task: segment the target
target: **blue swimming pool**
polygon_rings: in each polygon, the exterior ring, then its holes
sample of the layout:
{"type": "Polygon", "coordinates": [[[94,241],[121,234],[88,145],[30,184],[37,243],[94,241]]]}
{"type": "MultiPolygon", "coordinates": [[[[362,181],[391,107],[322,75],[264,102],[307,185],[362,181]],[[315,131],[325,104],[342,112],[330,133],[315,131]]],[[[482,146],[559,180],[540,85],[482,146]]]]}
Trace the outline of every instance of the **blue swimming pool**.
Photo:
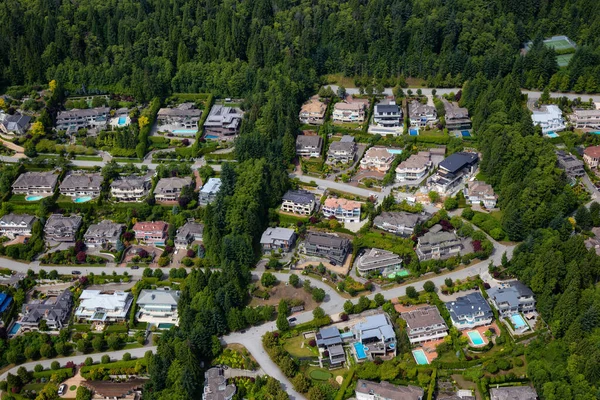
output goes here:
{"type": "Polygon", "coordinates": [[[526,326],[527,325],[525,321],[521,315],[519,314],[514,314],[510,316],[510,319],[512,323],[516,329],[520,329],[526,326]]]}
{"type": "Polygon", "coordinates": [[[171,131],[176,134],[194,134],[198,131],[195,129],[179,129],[171,131]]]}
{"type": "Polygon", "coordinates": [[[219,136],[213,135],[205,135],[205,139],[219,139],[219,136]]]}
{"type": "Polygon", "coordinates": [[[555,138],[560,136],[556,133],[552,131],[551,131],[546,134],[546,135],[551,138],[555,138]]]}
{"type": "Polygon", "coordinates": [[[350,331],[346,332],[345,332],[340,335],[342,339],[346,339],[351,338],[354,336],[354,333],[350,331]]]}
{"type": "Polygon", "coordinates": [[[466,333],[469,337],[473,345],[478,346],[485,344],[484,343],[484,341],[481,335],[478,331],[470,331],[466,333]]]}
{"type": "Polygon", "coordinates": [[[471,137],[471,135],[469,131],[461,131],[461,135],[464,137],[471,137]]]}
{"type": "Polygon", "coordinates": [[[123,126],[127,124],[127,117],[125,116],[120,116],[118,119],[118,124],[119,126],[123,126]]]}
{"type": "Polygon", "coordinates": [[[590,134],[600,135],[600,131],[592,131],[594,132],[590,132],[590,134]]]}
{"type": "Polygon", "coordinates": [[[92,200],[92,197],[88,196],[81,196],[83,197],[78,197],[73,200],[74,203],[84,203],[89,201],[92,200]]]}
{"type": "Polygon", "coordinates": [[[33,195],[29,195],[25,197],[26,202],[27,201],[36,201],[40,200],[45,196],[33,195]]]}
{"type": "Polygon", "coordinates": [[[364,359],[368,358],[367,357],[365,349],[365,346],[361,345],[363,344],[357,342],[353,344],[357,357],[359,360],[364,359]]]}
{"type": "Polygon", "coordinates": [[[9,333],[9,335],[15,335],[19,330],[21,326],[19,323],[15,323],[12,327],[9,333]]]}
{"type": "Polygon", "coordinates": [[[388,152],[391,154],[402,154],[403,150],[401,149],[388,149],[388,152]]]}
{"type": "Polygon", "coordinates": [[[414,129],[410,129],[409,131],[409,135],[412,136],[418,136],[418,130],[414,129]]]}
{"type": "Polygon", "coordinates": [[[429,362],[423,350],[419,349],[420,350],[413,350],[412,353],[415,360],[418,365],[425,365],[429,364],[429,362]]]}

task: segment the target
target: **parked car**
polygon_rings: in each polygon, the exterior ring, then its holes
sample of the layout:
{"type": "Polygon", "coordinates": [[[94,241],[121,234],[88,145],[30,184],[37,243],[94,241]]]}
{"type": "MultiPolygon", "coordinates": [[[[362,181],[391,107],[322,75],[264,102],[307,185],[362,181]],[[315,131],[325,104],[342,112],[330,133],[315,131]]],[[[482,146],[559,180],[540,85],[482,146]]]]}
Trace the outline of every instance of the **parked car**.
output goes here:
{"type": "Polygon", "coordinates": [[[298,320],[294,317],[292,317],[288,319],[288,322],[292,323],[297,321],[298,320]]]}
{"type": "Polygon", "coordinates": [[[72,273],[74,275],[81,275],[81,271],[75,270],[73,270],[72,273]]]}
{"type": "Polygon", "coordinates": [[[135,265],[131,267],[131,269],[136,270],[140,268],[140,266],[139,265],[135,265]]]}
{"type": "Polygon", "coordinates": [[[61,384],[58,390],[58,395],[61,396],[66,393],[67,385],[65,384],[61,384]]]}
{"type": "Polygon", "coordinates": [[[331,260],[330,263],[332,266],[336,266],[337,265],[335,261],[331,260]]]}

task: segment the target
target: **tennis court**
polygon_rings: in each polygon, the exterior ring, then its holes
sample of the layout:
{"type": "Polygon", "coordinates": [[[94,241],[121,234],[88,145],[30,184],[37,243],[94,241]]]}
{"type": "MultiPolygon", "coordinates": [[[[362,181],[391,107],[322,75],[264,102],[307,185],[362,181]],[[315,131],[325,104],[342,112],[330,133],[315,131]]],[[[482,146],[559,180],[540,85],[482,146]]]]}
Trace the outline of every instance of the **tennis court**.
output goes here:
{"type": "Polygon", "coordinates": [[[559,55],[556,57],[557,63],[559,66],[560,67],[564,67],[568,65],[571,59],[574,55],[575,54],[562,54],[564,55],[559,55]]]}
{"type": "Polygon", "coordinates": [[[558,37],[554,37],[544,40],[544,44],[556,50],[563,50],[571,48],[575,49],[575,47],[566,36],[560,36],[558,37]]]}

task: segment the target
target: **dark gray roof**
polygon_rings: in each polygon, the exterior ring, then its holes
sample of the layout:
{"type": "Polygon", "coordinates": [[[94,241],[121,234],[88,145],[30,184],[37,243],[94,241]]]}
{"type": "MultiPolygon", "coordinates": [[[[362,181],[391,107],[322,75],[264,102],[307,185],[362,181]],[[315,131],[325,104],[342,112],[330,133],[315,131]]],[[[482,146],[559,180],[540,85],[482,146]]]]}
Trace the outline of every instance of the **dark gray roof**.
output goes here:
{"type": "Polygon", "coordinates": [[[335,152],[341,152],[339,151],[351,153],[355,150],[356,145],[352,142],[344,141],[346,142],[339,141],[335,141],[330,144],[329,151],[330,153],[335,152]]]}
{"type": "Polygon", "coordinates": [[[45,226],[46,231],[50,230],[67,231],[76,231],[80,226],[82,221],[82,217],[78,215],[68,216],[64,216],[60,214],[52,214],[48,219],[45,226]]]}
{"type": "Polygon", "coordinates": [[[178,229],[176,234],[176,238],[184,240],[189,235],[199,235],[203,234],[204,228],[204,224],[195,222],[188,222],[178,229]]]}
{"type": "Polygon", "coordinates": [[[538,398],[537,393],[533,387],[527,386],[509,386],[511,387],[506,387],[490,388],[490,394],[491,400],[535,400],[538,398]]]}
{"type": "Polygon", "coordinates": [[[399,111],[399,107],[398,105],[386,104],[379,104],[375,106],[376,108],[376,112],[379,113],[384,113],[382,112],[389,113],[398,113],[399,111]]]}
{"type": "Polygon", "coordinates": [[[343,135],[340,140],[340,142],[345,143],[353,143],[355,138],[349,135],[343,135]]]}
{"type": "Polygon", "coordinates": [[[297,204],[309,204],[315,202],[315,195],[307,190],[289,190],[284,194],[283,199],[285,201],[290,201],[297,204]]]}
{"type": "Polygon", "coordinates": [[[345,238],[334,236],[334,235],[317,232],[309,232],[306,237],[306,242],[315,245],[334,248],[344,248],[348,246],[349,240],[345,238]]]}
{"type": "Polygon", "coordinates": [[[15,181],[12,185],[13,188],[28,187],[49,187],[54,188],[58,180],[58,175],[53,173],[52,171],[40,172],[37,171],[33,172],[26,172],[20,175],[15,181]]]}
{"type": "Polygon", "coordinates": [[[374,394],[384,399],[405,400],[421,400],[424,394],[423,389],[412,385],[406,386],[394,385],[385,381],[378,383],[359,379],[354,392],[368,394],[374,394]]]}
{"type": "Polygon", "coordinates": [[[69,189],[82,188],[95,188],[100,189],[102,184],[103,178],[101,174],[83,174],[69,173],[65,178],[61,184],[60,187],[61,190],[69,189]]]}
{"type": "Polygon", "coordinates": [[[455,173],[468,166],[474,165],[478,160],[478,156],[476,153],[458,152],[451,155],[442,161],[438,166],[452,173],[455,173]]]}
{"type": "Polygon", "coordinates": [[[31,228],[36,218],[35,216],[24,214],[17,214],[11,213],[6,215],[5,215],[0,218],[0,225],[4,226],[5,225],[20,225],[27,226],[31,228]]]}
{"type": "Polygon", "coordinates": [[[322,140],[321,136],[315,135],[298,135],[296,140],[296,144],[297,148],[308,147],[312,148],[313,147],[317,147],[315,148],[321,147],[322,143],[322,140]]]}
{"type": "Polygon", "coordinates": [[[8,114],[1,114],[4,116],[0,116],[0,121],[5,127],[7,131],[13,131],[22,130],[26,128],[32,118],[29,116],[16,113],[16,114],[12,115],[8,114]]]}
{"type": "Polygon", "coordinates": [[[420,214],[416,214],[400,211],[402,212],[383,212],[374,219],[374,226],[381,226],[385,223],[396,226],[403,226],[413,228],[420,222],[424,221],[425,217],[420,214]]]}
{"type": "Polygon", "coordinates": [[[110,186],[112,188],[124,190],[131,189],[141,188],[145,187],[145,185],[151,181],[152,173],[150,173],[144,176],[139,176],[133,175],[125,177],[122,177],[113,181],[110,186]]]}
{"type": "Polygon", "coordinates": [[[316,339],[317,345],[324,346],[329,347],[327,346],[332,346],[337,344],[341,344],[342,342],[341,336],[338,328],[334,327],[328,327],[326,328],[321,328],[317,334],[316,339]]]}
{"type": "Polygon", "coordinates": [[[458,320],[462,316],[466,316],[478,312],[483,312],[487,315],[493,315],[491,308],[480,292],[475,292],[465,296],[459,297],[454,301],[445,303],[446,306],[454,320],[458,320]]]}
{"type": "Polygon", "coordinates": [[[509,283],[508,287],[498,287],[490,288],[487,292],[490,298],[492,298],[497,304],[504,303],[508,303],[512,307],[518,307],[520,297],[529,297],[533,296],[533,292],[526,286],[522,283],[518,281],[514,281],[509,283]]]}
{"type": "Polygon", "coordinates": [[[22,311],[23,315],[22,322],[35,324],[40,322],[41,318],[52,321],[63,321],[67,318],[72,306],[72,299],[73,295],[69,289],[65,289],[55,301],[51,301],[47,300],[42,303],[34,303],[23,305],[22,311]]]}

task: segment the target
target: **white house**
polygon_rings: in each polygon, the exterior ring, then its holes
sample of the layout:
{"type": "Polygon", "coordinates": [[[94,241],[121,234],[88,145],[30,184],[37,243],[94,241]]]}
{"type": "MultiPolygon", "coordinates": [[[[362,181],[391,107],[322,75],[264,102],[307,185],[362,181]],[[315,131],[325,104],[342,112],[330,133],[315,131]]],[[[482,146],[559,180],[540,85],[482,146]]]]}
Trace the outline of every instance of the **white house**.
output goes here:
{"type": "Polygon", "coordinates": [[[360,222],[361,208],[361,203],[343,198],[336,198],[328,197],[324,203],[322,209],[323,215],[327,218],[334,217],[341,222],[360,222]]]}
{"type": "Polygon", "coordinates": [[[96,322],[103,323],[111,321],[124,321],[127,317],[128,312],[131,306],[133,299],[132,294],[121,291],[109,291],[105,292],[100,290],[84,290],[81,294],[79,298],[80,303],[75,312],[75,316],[77,320],[86,320],[92,322],[96,322]]]}
{"type": "Polygon", "coordinates": [[[534,110],[531,119],[532,117],[533,124],[541,126],[543,134],[547,134],[551,132],[558,132],[564,130],[566,127],[565,121],[562,116],[562,112],[557,105],[544,105],[538,110],[534,110]]]}
{"type": "Polygon", "coordinates": [[[410,343],[420,343],[439,339],[448,335],[448,327],[436,306],[426,306],[410,311],[402,313],[401,318],[405,320],[407,324],[407,330],[406,328],[410,343]]]}
{"type": "Polygon", "coordinates": [[[496,195],[492,186],[484,182],[478,181],[470,181],[464,190],[465,200],[470,204],[478,204],[483,203],[484,207],[488,209],[491,209],[496,207],[498,196],[496,195]]]}
{"type": "Polygon", "coordinates": [[[139,310],[136,316],[137,320],[141,322],[145,322],[157,324],[164,323],[178,324],[178,318],[177,305],[180,295],[179,291],[171,290],[145,290],[140,291],[137,302],[139,310]]]}
{"type": "Polygon", "coordinates": [[[35,221],[36,221],[36,217],[30,215],[24,214],[15,214],[12,213],[5,215],[0,218],[0,236],[5,236],[11,239],[21,235],[26,236],[31,235],[32,228],[35,221]]]}

